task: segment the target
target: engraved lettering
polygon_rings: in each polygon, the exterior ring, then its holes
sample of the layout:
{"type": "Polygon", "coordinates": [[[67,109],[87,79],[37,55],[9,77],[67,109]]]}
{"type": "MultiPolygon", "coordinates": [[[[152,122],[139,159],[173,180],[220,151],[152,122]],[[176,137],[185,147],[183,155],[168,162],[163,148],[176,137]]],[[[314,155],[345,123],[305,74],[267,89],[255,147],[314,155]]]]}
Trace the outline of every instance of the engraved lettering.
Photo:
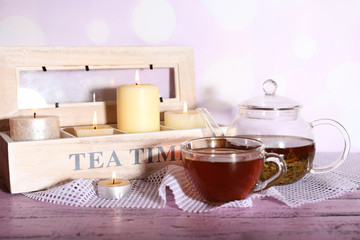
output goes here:
{"type": "Polygon", "coordinates": [[[73,154],[70,154],[69,156],[69,160],[71,160],[72,156],[75,156],[75,169],[74,169],[75,171],[80,170],[81,170],[80,165],[80,159],[81,155],[83,157],[85,157],[85,153],[77,153],[73,154]]]}
{"type": "Polygon", "coordinates": [[[99,168],[103,168],[104,163],[103,163],[100,165],[98,165],[100,163],[99,156],[99,154],[102,158],[103,153],[101,152],[90,152],[89,154],[90,160],[89,158],[90,162],[90,166],[89,169],[99,168]],[[98,166],[95,166],[95,163],[97,163],[98,166]],[[95,156],[96,155],[98,156],[95,156]]]}
{"type": "Polygon", "coordinates": [[[169,150],[166,154],[165,152],[163,148],[164,147],[157,147],[158,149],[159,154],[158,155],[158,162],[162,161],[160,159],[160,157],[164,158],[165,163],[170,154],[170,161],[176,161],[175,156],[175,145],[171,145],[173,146],[170,146],[169,150]]]}
{"type": "Polygon", "coordinates": [[[155,148],[153,147],[149,148],[147,148],[148,152],[148,163],[153,163],[153,151],[151,151],[155,148]]]}
{"type": "Polygon", "coordinates": [[[130,149],[129,151],[130,155],[133,150],[135,153],[134,165],[141,164],[140,161],[140,150],[141,150],[143,154],[144,152],[144,148],[138,148],[134,149],[130,149]]]}
{"type": "Polygon", "coordinates": [[[110,159],[107,165],[107,167],[111,167],[110,165],[113,161],[115,164],[115,166],[119,166],[123,165],[121,164],[115,151],[113,151],[111,155],[110,159]]]}

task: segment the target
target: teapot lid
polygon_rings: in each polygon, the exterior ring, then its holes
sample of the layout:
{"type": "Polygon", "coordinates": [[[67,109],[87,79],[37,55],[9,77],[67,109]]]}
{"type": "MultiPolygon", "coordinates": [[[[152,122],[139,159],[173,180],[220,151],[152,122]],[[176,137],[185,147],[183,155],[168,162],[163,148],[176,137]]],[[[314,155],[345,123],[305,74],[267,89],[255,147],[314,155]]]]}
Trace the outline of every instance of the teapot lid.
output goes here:
{"type": "Polygon", "coordinates": [[[242,108],[257,110],[292,110],[301,108],[301,105],[297,102],[291,99],[286,97],[280,96],[275,93],[277,89],[277,83],[273,80],[271,79],[267,79],[263,84],[263,89],[265,93],[265,95],[255,97],[245,101],[239,104],[239,107],[242,108]]]}

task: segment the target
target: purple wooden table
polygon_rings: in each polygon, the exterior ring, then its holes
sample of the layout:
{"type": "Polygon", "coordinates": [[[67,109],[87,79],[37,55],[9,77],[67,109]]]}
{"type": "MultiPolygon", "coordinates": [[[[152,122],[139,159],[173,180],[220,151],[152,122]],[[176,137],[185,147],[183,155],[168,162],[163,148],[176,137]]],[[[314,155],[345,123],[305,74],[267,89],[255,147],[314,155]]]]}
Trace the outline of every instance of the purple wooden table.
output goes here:
{"type": "Polygon", "coordinates": [[[309,204],[296,208],[291,208],[273,199],[267,199],[255,200],[253,208],[241,209],[230,208],[216,210],[209,213],[186,213],[176,207],[171,192],[168,191],[169,200],[166,207],[161,209],[80,208],[41,202],[26,197],[20,194],[14,195],[7,193],[0,180],[0,239],[47,239],[51,238],[68,239],[158,239],[289,239],[360,239],[360,190],[342,197],[313,204],[309,204]]]}

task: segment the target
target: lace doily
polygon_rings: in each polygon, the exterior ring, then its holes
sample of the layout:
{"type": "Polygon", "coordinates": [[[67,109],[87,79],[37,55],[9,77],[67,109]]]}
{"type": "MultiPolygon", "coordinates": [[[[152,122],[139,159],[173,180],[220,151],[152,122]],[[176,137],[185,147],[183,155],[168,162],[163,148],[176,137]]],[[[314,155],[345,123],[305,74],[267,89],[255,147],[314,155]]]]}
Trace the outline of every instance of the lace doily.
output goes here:
{"type": "MultiPolygon", "coordinates": [[[[175,202],[179,208],[189,212],[205,212],[224,207],[251,207],[253,203],[253,199],[267,196],[275,198],[291,207],[296,207],[307,203],[311,203],[337,197],[349,192],[355,191],[359,187],[360,181],[360,153],[350,155],[343,165],[331,172],[322,174],[307,174],[304,178],[297,182],[292,184],[272,187],[259,193],[252,194],[245,199],[231,202],[218,206],[210,205],[201,201],[189,183],[184,173],[184,169],[179,166],[168,166],[146,178],[142,180],[133,180],[131,193],[127,196],[119,200],[110,200],[97,197],[96,184],[97,180],[93,179],[78,179],[63,185],[47,190],[31,193],[25,193],[24,195],[30,198],[46,202],[61,204],[79,207],[112,207],[135,208],[163,208],[166,204],[166,187],[170,188],[174,194],[175,202]]],[[[327,161],[334,158],[334,154],[318,154],[316,160],[317,162],[327,161]]]]}

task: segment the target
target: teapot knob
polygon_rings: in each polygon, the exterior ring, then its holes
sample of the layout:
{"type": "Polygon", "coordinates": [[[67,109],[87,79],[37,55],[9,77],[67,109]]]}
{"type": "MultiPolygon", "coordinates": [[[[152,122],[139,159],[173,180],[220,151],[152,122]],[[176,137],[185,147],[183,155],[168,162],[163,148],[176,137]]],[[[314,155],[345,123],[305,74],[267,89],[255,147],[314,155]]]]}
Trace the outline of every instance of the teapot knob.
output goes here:
{"type": "Polygon", "coordinates": [[[274,95],[277,89],[277,84],[274,80],[270,79],[266,80],[263,84],[263,89],[265,93],[265,95],[274,95]]]}

